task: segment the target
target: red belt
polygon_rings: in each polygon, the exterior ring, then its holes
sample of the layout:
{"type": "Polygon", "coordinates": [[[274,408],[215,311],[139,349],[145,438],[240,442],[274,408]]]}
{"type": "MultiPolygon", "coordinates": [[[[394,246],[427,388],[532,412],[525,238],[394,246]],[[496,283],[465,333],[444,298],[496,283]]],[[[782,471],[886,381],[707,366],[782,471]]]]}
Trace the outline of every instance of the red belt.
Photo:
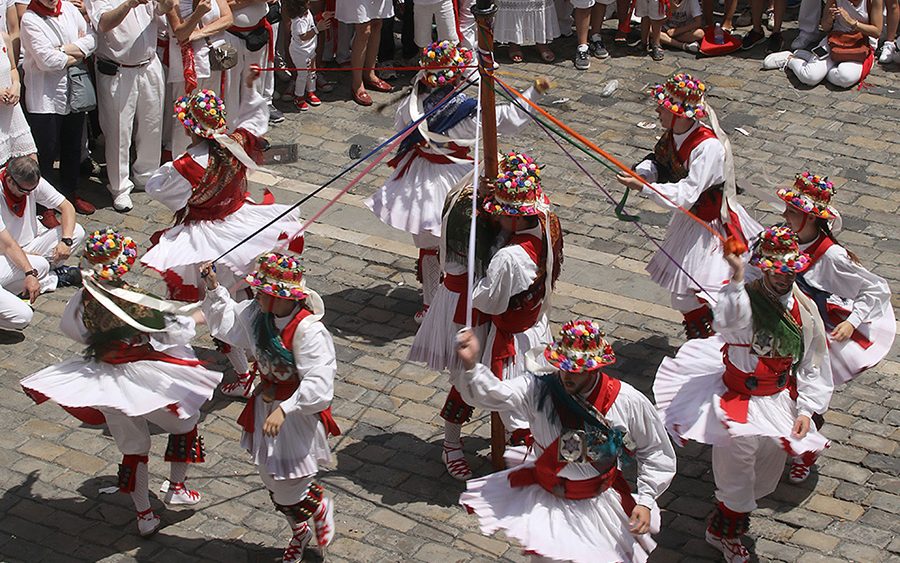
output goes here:
{"type": "Polygon", "coordinates": [[[269,63],[274,62],[274,33],[271,24],[265,16],[255,25],[246,27],[234,26],[228,27],[228,31],[242,33],[253,31],[263,26],[268,32],[269,39],[267,47],[267,59],[269,63]]]}
{"type": "MultiPolygon", "coordinates": [[[[829,317],[829,321],[836,326],[842,322],[846,321],[849,316],[850,312],[842,307],[832,303],[826,303],[826,313],[829,317]]],[[[850,339],[864,349],[867,349],[873,345],[873,342],[871,341],[857,329],[855,327],[850,337],[850,339]]]]}
{"type": "Polygon", "coordinates": [[[728,354],[729,347],[734,345],[726,344],[723,348],[723,357],[725,368],[723,380],[728,390],[721,398],[720,405],[731,420],[740,423],[747,423],[749,401],[751,396],[769,396],[777,394],[785,389],[790,389],[791,399],[797,399],[796,380],[791,373],[793,358],[759,358],[754,372],[745,372],[736,367],[730,360],[728,354]]]}
{"type": "Polygon", "coordinates": [[[137,346],[131,346],[123,344],[118,344],[113,348],[100,353],[97,359],[102,362],[115,365],[139,361],[158,361],[178,365],[194,367],[201,366],[202,362],[197,359],[187,359],[174,357],[154,349],[148,344],[137,346]]]}
{"type": "Polygon", "coordinates": [[[501,315],[495,315],[491,317],[496,330],[491,352],[491,370],[498,379],[503,379],[503,366],[505,359],[516,357],[515,335],[523,332],[535,325],[540,313],[540,303],[536,308],[507,311],[501,315]]]}
{"type": "MultiPolygon", "coordinates": [[[[255,429],[255,413],[256,395],[262,393],[273,392],[272,397],[276,400],[282,401],[290,398],[299,386],[299,382],[295,379],[288,382],[274,382],[261,377],[260,385],[253,397],[247,402],[237,421],[244,431],[252,434],[255,429]]],[[[333,417],[331,406],[317,413],[326,431],[326,436],[330,435],[335,436],[341,435],[341,431],[333,417]]]]}
{"type": "Polygon", "coordinates": [[[471,160],[468,148],[457,145],[451,142],[447,146],[452,152],[448,155],[431,153],[423,150],[423,144],[415,144],[408,152],[397,155],[388,162],[389,166],[396,169],[402,159],[408,155],[410,151],[414,153],[398,171],[397,178],[401,178],[406,174],[412,163],[417,158],[422,158],[435,164],[452,164],[456,162],[450,158],[458,160],[471,160]]]}
{"type": "MultiPolygon", "coordinates": [[[[468,274],[444,274],[443,283],[448,290],[458,294],[459,296],[453,318],[453,322],[464,326],[466,322],[467,296],[469,295],[468,278],[468,274]]],[[[473,309],[472,314],[472,322],[473,326],[478,326],[487,322],[490,317],[481,313],[478,309],[473,309]]]]}
{"type": "Polygon", "coordinates": [[[199,221],[210,221],[223,219],[234,213],[242,207],[246,201],[247,193],[243,193],[240,197],[236,197],[229,201],[222,201],[215,205],[202,204],[198,205],[188,205],[186,214],[183,223],[189,223],[199,221]]]}
{"type": "Polygon", "coordinates": [[[556,496],[574,500],[582,500],[596,497],[611,487],[619,493],[622,506],[626,514],[630,516],[636,504],[629,486],[618,467],[614,466],[605,473],[589,479],[579,480],[572,480],[553,475],[548,472],[537,470],[537,466],[533,465],[510,472],[508,478],[511,487],[516,488],[536,484],[556,496]]]}

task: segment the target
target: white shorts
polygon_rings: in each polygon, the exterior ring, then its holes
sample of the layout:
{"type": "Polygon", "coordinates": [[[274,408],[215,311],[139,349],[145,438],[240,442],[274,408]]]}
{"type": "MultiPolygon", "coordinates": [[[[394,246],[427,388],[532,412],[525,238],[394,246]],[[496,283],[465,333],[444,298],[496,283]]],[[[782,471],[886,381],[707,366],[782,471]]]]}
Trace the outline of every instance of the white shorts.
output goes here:
{"type": "Polygon", "coordinates": [[[667,15],[663,6],[659,0],[635,0],[634,16],[640,18],[648,18],[655,21],[663,20],[667,19],[667,15]]]}
{"type": "Polygon", "coordinates": [[[336,6],[336,10],[335,14],[338,21],[347,24],[366,23],[373,20],[393,17],[394,13],[392,0],[339,0],[336,6]]]}
{"type": "Polygon", "coordinates": [[[610,6],[609,5],[615,4],[615,0],[570,0],[572,6],[576,9],[589,9],[593,7],[598,4],[610,6]]]}

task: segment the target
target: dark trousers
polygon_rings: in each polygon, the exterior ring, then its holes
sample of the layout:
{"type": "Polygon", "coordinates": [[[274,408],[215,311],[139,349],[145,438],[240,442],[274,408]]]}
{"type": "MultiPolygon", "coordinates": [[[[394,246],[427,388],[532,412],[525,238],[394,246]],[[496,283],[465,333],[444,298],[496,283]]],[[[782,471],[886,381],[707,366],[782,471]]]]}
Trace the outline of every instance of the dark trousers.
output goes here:
{"type": "Polygon", "coordinates": [[[80,166],[85,113],[74,113],[69,115],[49,114],[26,114],[38,152],[38,160],[42,176],[46,178],[54,178],[53,163],[58,159],[60,163],[59,174],[55,187],[68,198],[72,198],[76,192],[80,174],[80,166]]]}

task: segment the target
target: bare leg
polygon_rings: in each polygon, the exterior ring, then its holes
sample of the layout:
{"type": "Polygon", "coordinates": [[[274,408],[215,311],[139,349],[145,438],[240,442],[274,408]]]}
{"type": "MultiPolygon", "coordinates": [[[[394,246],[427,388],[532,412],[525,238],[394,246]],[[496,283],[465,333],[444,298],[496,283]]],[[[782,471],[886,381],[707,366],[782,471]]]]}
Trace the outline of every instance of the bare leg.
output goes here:
{"type": "Polygon", "coordinates": [[[368,44],[366,48],[365,66],[373,70],[366,71],[366,78],[370,81],[377,81],[378,78],[374,70],[377,60],[381,36],[382,20],[379,19],[369,22],[370,29],[368,37],[368,44]]]}
{"type": "MultiPolygon", "coordinates": [[[[372,33],[372,22],[368,22],[355,25],[355,32],[351,48],[351,64],[354,69],[358,69],[366,66],[367,54],[367,49],[371,42],[371,37],[375,37],[375,45],[374,50],[377,57],[377,47],[380,35],[372,33]]],[[[352,90],[358,94],[365,92],[363,84],[363,71],[359,70],[352,70],[352,90]]]]}

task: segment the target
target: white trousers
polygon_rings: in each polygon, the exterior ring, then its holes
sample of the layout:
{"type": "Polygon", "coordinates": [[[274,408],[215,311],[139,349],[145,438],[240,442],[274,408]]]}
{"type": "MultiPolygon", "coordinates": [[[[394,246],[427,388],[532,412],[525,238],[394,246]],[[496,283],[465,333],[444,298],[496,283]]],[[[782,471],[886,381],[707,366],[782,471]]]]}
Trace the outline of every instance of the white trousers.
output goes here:
{"type": "Polygon", "coordinates": [[[823,79],[840,88],[848,88],[858,83],[862,77],[863,65],[857,62],[846,62],[836,63],[831,60],[830,55],[823,59],[819,58],[811,52],[806,50],[797,50],[786,65],[795,75],[799,81],[807,85],[813,86],[821,83],[823,79]]]}
{"type": "MultiPolygon", "coordinates": [[[[301,47],[292,41],[290,48],[290,54],[294,65],[298,68],[313,68],[315,65],[316,45],[301,47]]],[[[309,92],[315,92],[316,88],[316,73],[313,71],[296,71],[294,91],[294,96],[298,98],[302,98],[309,92]]]]}
{"type": "Polygon", "coordinates": [[[148,455],[151,445],[151,434],[147,423],[151,422],[169,434],[184,434],[190,432],[199,422],[200,412],[187,419],[181,419],[167,408],[161,408],[144,415],[137,417],[128,416],[114,409],[101,409],[106,419],[108,428],[115,441],[118,448],[123,455],[148,455]]]}
{"type": "Polygon", "coordinates": [[[309,487],[313,480],[315,475],[291,479],[276,479],[270,474],[266,468],[258,465],[257,468],[261,479],[266,487],[272,494],[274,500],[277,504],[288,506],[296,504],[305,498],[309,487]]]}
{"type": "Polygon", "coordinates": [[[436,23],[439,41],[449,40],[454,42],[458,39],[455,27],[456,21],[453,4],[453,0],[442,0],[438,3],[425,5],[415,5],[414,14],[414,37],[416,45],[420,48],[424,48],[432,43],[432,20],[436,23]]]}
{"type": "Polygon", "coordinates": [[[100,125],[106,139],[105,148],[110,193],[114,197],[130,193],[136,185],[143,186],[159,167],[160,161],[165,90],[166,85],[162,65],[158,58],[154,57],[150,63],[142,67],[134,68],[120,67],[114,77],[97,72],[98,86],[97,90],[100,125]],[[131,165],[131,150],[133,140],[137,157],[131,165]]]}
{"type": "Polygon", "coordinates": [[[716,489],[716,498],[732,511],[747,513],[757,508],[756,500],[774,492],[780,480],[787,456],[786,452],[771,437],[757,436],[732,438],[727,446],[712,446],[712,465],[716,489]]]}
{"type": "MultiPolygon", "coordinates": [[[[249,50],[244,40],[230,33],[225,33],[225,40],[234,47],[237,53],[237,64],[226,72],[224,98],[226,109],[231,116],[237,116],[241,102],[241,83],[246,71],[253,63],[263,68],[271,66],[267,58],[268,54],[268,45],[255,52],[249,50]]],[[[271,78],[274,85],[274,72],[264,72],[254,83],[254,89],[265,99],[267,82],[264,78],[271,78]]],[[[274,28],[273,32],[278,33],[274,28]]],[[[236,123],[231,124],[236,127],[236,123]]]]}
{"type": "Polygon", "coordinates": [[[477,40],[477,27],[474,16],[471,11],[474,4],[474,0],[455,0],[457,8],[458,27],[462,35],[461,45],[473,51],[477,40]]]}
{"type": "MultiPolygon", "coordinates": [[[[23,330],[33,319],[33,310],[27,302],[16,296],[24,290],[24,272],[16,267],[6,256],[0,256],[0,329],[11,330],[23,330]]],[[[62,233],[61,226],[51,230],[44,231],[23,247],[32,267],[38,270],[38,279],[42,293],[55,290],[58,282],[57,276],[51,271],[51,267],[59,265],[50,263],[53,251],[60,241],[62,233]]],[[[77,223],[73,235],[73,249],[79,249],[85,237],[85,230],[77,223]]]]}
{"type": "Polygon", "coordinates": [[[817,33],[819,23],[821,19],[822,9],[822,0],[802,0],[800,5],[798,17],[798,27],[801,32],[812,33],[817,33]]]}

